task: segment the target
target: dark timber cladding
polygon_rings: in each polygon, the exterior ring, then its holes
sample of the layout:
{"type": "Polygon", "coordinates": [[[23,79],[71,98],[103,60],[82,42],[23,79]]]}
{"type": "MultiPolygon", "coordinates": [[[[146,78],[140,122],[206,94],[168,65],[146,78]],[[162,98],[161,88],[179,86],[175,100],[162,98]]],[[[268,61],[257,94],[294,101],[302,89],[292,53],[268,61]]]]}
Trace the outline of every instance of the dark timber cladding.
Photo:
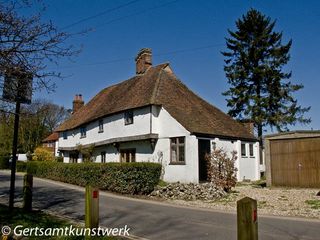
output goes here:
{"type": "Polygon", "coordinates": [[[304,187],[320,187],[320,133],[314,132],[305,133],[307,132],[294,133],[290,133],[272,137],[266,139],[266,162],[267,166],[270,170],[270,174],[267,177],[269,181],[269,185],[271,184],[275,186],[304,187]]]}

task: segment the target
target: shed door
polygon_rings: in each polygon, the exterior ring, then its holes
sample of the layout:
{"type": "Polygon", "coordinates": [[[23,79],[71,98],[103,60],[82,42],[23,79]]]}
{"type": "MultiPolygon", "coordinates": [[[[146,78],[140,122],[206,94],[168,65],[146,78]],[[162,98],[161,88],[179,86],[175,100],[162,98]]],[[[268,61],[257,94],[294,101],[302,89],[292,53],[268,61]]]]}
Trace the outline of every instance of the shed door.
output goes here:
{"type": "Polygon", "coordinates": [[[297,187],[320,187],[320,138],[303,138],[301,139],[295,139],[273,140],[270,141],[271,176],[273,185],[297,187]]]}

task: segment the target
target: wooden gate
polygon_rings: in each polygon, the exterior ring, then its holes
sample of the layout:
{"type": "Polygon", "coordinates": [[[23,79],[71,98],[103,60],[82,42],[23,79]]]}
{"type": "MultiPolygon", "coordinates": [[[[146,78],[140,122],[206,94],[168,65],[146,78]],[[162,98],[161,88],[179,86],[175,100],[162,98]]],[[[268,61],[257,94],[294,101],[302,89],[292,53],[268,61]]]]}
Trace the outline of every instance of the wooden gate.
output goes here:
{"type": "Polygon", "coordinates": [[[270,156],[272,185],[296,187],[320,187],[320,137],[315,137],[313,138],[283,139],[279,140],[270,140],[270,156]]]}

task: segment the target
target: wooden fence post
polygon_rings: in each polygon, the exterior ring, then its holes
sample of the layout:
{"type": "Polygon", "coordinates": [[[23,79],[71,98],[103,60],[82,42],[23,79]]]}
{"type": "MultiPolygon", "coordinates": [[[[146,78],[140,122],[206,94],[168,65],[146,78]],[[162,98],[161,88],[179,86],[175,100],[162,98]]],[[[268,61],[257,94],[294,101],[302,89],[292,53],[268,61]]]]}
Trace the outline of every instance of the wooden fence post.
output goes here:
{"type": "Polygon", "coordinates": [[[93,186],[87,185],[86,187],[85,208],[85,227],[88,228],[98,228],[99,226],[99,190],[96,188],[91,187],[93,186]]]}
{"type": "Polygon", "coordinates": [[[244,198],[237,201],[237,226],[238,240],[258,240],[258,231],[257,210],[257,201],[251,198],[247,197],[244,198]]]}
{"type": "Polygon", "coordinates": [[[26,174],[24,175],[23,192],[23,209],[28,210],[26,211],[31,211],[32,209],[32,200],[33,182],[33,175],[31,174],[26,174]]]}

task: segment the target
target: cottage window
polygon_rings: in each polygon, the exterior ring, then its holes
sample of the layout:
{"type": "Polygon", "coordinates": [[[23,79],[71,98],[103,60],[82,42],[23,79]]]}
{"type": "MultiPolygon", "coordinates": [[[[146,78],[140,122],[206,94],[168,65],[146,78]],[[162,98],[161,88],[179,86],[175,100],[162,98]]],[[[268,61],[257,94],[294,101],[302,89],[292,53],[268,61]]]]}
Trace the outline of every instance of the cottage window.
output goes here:
{"type": "Polygon", "coordinates": [[[101,152],[101,163],[105,163],[106,161],[106,152],[102,151],[104,152],[101,152]]]}
{"type": "Polygon", "coordinates": [[[133,110],[129,110],[125,112],[124,115],[125,125],[133,124],[133,110]]]}
{"type": "Polygon", "coordinates": [[[120,152],[120,162],[135,162],[135,159],[136,149],[121,149],[120,152]]]}
{"type": "Polygon", "coordinates": [[[170,158],[170,163],[173,164],[185,164],[185,138],[183,137],[178,137],[176,138],[171,138],[170,141],[170,147],[171,151],[170,158]]]}
{"type": "Polygon", "coordinates": [[[252,143],[250,143],[249,146],[249,153],[250,157],[254,157],[254,148],[252,143]]]}
{"type": "Polygon", "coordinates": [[[246,149],[246,145],[247,144],[243,143],[241,145],[241,156],[246,157],[247,155],[246,149]]]}
{"type": "Polygon", "coordinates": [[[62,135],[63,135],[63,139],[67,139],[67,131],[64,131],[62,135]]]}
{"type": "Polygon", "coordinates": [[[99,122],[99,128],[98,133],[102,133],[104,130],[104,123],[103,119],[100,119],[99,122]]]}
{"type": "Polygon", "coordinates": [[[80,138],[85,138],[86,136],[86,127],[81,127],[80,130],[80,138]]]}

